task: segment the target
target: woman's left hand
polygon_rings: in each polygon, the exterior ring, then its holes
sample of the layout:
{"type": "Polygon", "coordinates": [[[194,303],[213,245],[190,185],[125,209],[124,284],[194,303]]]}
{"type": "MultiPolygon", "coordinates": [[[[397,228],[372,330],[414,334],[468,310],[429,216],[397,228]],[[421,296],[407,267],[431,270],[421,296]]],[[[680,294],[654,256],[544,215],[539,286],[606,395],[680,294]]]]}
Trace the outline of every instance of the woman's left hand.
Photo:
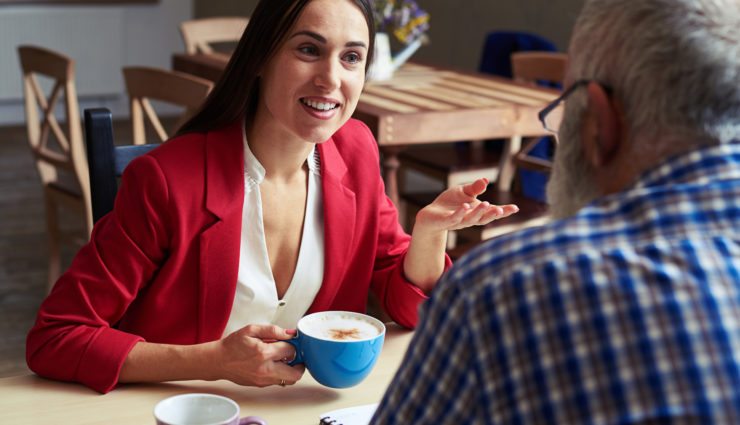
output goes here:
{"type": "Polygon", "coordinates": [[[518,206],[511,204],[499,206],[478,200],[477,197],[485,191],[488,185],[488,179],[482,178],[468,184],[452,187],[444,191],[430,204],[420,210],[416,216],[415,231],[422,226],[426,232],[457,230],[476,225],[485,225],[495,220],[509,216],[517,212],[518,206]]]}
{"type": "Polygon", "coordinates": [[[485,225],[494,220],[506,217],[517,212],[519,208],[515,205],[492,205],[487,202],[482,202],[476,198],[486,190],[488,183],[487,179],[481,178],[469,184],[449,188],[441,194],[430,204],[423,208],[417,213],[411,236],[411,240],[407,254],[404,260],[404,273],[409,280],[427,294],[431,292],[437,281],[444,271],[445,264],[444,257],[447,235],[447,231],[461,229],[476,225],[485,225]]]}

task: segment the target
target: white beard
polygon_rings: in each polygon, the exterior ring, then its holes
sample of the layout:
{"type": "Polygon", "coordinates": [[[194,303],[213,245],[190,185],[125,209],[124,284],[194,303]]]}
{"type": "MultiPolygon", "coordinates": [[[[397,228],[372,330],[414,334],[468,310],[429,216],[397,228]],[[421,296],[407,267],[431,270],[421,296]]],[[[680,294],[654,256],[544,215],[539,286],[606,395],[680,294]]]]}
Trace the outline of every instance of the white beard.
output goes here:
{"type": "Polygon", "coordinates": [[[583,97],[573,96],[566,105],[565,113],[559,131],[559,141],[556,151],[552,173],[547,186],[547,195],[550,213],[553,218],[558,219],[566,218],[574,215],[583,207],[600,196],[598,188],[593,181],[594,169],[585,157],[580,138],[580,131],[585,102],[583,97]]]}

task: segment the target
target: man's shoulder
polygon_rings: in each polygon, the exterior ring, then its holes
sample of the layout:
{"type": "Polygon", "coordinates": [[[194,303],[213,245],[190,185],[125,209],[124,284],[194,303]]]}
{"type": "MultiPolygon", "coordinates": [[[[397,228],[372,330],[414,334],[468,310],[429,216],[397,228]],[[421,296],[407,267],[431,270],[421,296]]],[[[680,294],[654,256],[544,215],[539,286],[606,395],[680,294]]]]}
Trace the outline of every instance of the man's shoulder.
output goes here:
{"type": "Polygon", "coordinates": [[[610,252],[631,248],[639,237],[634,230],[638,223],[630,220],[637,216],[625,212],[625,198],[620,196],[610,199],[604,198],[580,211],[572,217],[551,221],[543,225],[515,231],[492,239],[481,244],[456,261],[450,273],[450,280],[475,281],[483,285],[494,285],[519,279],[525,281],[559,280],[567,269],[584,256],[594,257],[592,263],[597,264],[610,252]],[[552,271],[552,277],[544,276],[552,271]]]}
{"type": "Polygon", "coordinates": [[[532,264],[541,259],[557,257],[565,254],[565,249],[571,249],[576,242],[582,247],[589,231],[583,224],[583,220],[576,218],[561,220],[553,220],[543,225],[524,229],[505,234],[481,243],[459,259],[455,264],[455,268],[474,270],[482,267],[504,269],[532,264]],[[576,234],[580,240],[576,241],[576,234]]]}
{"type": "MultiPolygon", "coordinates": [[[[458,260],[450,271],[450,280],[466,282],[475,281],[483,285],[515,281],[561,283],[566,281],[574,283],[600,273],[615,275],[622,269],[632,267],[645,269],[645,262],[650,262],[656,268],[646,273],[660,272],[660,266],[676,261],[676,268],[687,258],[677,256],[691,256],[690,252],[681,253],[681,247],[688,247],[702,255],[715,251],[718,238],[730,243],[740,235],[736,210],[724,200],[734,189],[722,189],[722,183],[711,186],[704,185],[702,190],[695,190],[691,187],[670,185],[647,188],[643,187],[599,199],[570,218],[550,222],[544,225],[513,232],[483,243],[458,260]]],[[[638,278],[650,280],[649,275],[638,278]]]]}

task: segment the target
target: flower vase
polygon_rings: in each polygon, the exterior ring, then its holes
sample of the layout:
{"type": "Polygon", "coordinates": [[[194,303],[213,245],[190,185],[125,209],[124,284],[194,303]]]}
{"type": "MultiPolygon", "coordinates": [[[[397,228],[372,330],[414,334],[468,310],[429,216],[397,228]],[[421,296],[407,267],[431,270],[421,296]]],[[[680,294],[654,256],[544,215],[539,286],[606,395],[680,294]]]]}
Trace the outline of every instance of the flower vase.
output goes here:
{"type": "Polygon", "coordinates": [[[369,70],[368,75],[368,80],[380,81],[392,78],[394,71],[394,66],[390,48],[390,40],[387,33],[379,32],[375,34],[374,55],[373,62],[369,70]]]}
{"type": "Polygon", "coordinates": [[[402,50],[395,55],[391,56],[390,41],[387,33],[380,32],[376,34],[375,41],[374,61],[370,68],[368,75],[368,80],[381,81],[391,79],[396,69],[403,65],[421,46],[426,38],[420,37],[410,43],[402,50]]]}

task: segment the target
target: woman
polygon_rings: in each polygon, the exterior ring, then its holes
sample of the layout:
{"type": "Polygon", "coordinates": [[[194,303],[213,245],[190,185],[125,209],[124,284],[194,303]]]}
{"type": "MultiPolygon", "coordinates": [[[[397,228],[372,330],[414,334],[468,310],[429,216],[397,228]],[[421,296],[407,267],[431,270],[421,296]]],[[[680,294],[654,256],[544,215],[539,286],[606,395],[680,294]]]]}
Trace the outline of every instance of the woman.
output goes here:
{"type": "Polygon", "coordinates": [[[105,393],[121,382],[154,382],[187,379],[228,379],[238,384],[259,386],[294,384],[305,370],[284,363],[295,354],[290,344],[275,342],[292,338],[297,320],[306,313],[325,310],[364,311],[368,291],[372,288],[393,320],[409,328],[415,326],[417,307],[449,264],[444,248],[447,231],[490,221],[517,211],[515,206],[498,207],[476,201],[475,196],[485,190],[486,180],[448,190],[419,213],[411,238],[400,229],[395,208],[385,195],[378,169],[377,145],[366,126],[350,119],[362,89],[374,38],[372,15],[368,0],[264,0],[258,5],[230,63],[201,112],[184,125],[179,136],[131,164],[124,175],[114,210],[96,225],[89,244],[83,247],[44,303],[27,341],[28,366],[38,374],[56,379],[80,382],[105,393]]]}

